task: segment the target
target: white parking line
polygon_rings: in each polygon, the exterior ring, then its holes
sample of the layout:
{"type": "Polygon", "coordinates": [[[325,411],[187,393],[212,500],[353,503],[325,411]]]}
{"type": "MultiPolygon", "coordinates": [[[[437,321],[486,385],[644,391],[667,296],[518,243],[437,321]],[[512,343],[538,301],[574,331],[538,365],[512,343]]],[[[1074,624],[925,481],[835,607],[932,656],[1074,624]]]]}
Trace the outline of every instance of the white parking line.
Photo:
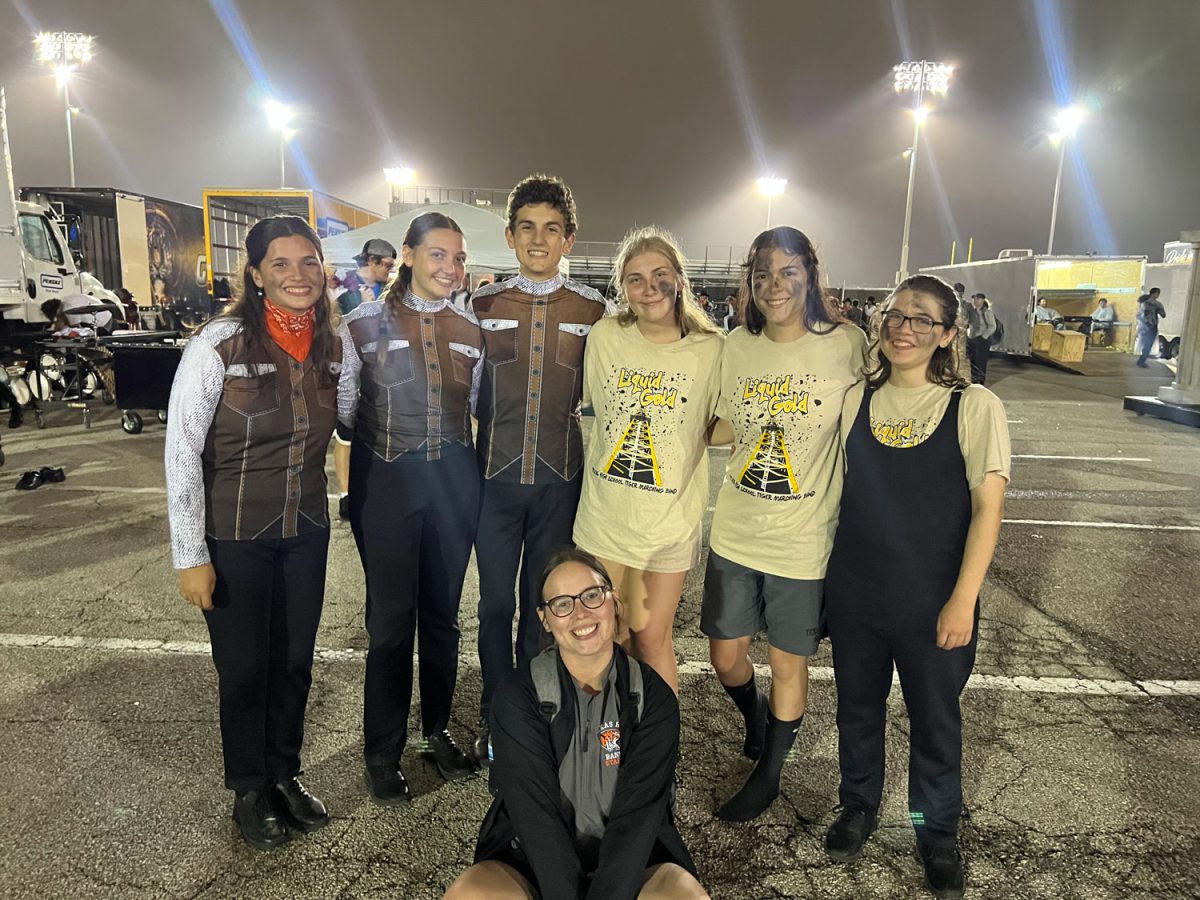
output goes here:
{"type": "MultiPolygon", "coordinates": [[[[1024,693],[1136,697],[1200,696],[1200,681],[1154,679],[1129,681],[1081,678],[995,675],[975,674],[969,679],[968,688],[1024,693]]],[[[0,634],[0,648],[97,651],[142,654],[158,656],[210,656],[211,648],[207,642],[21,634],[0,634]]],[[[316,659],[321,662],[364,661],[366,654],[364,650],[320,648],[316,650],[316,659]]],[[[712,666],[705,662],[685,661],[679,665],[680,676],[707,677],[713,674],[712,666]]],[[[834,678],[831,667],[810,667],[809,674],[813,680],[830,681],[834,678]]],[[[468,656],[463,662],[467,668],[478,669],[478,659],[468,656]]],[[[758,674],[769,675],[769,666],[757,665],[758,674]]]]}
{"type": "Polygon", "coordinates": [[[1111,522],[1085,522],[1050,520],[1024,519],[1002,519],[1003,524],[1016,524],[1055,527],[1070,527],[1162,531],[1200,532],[1200,525],[1165,525],[1111,522]]]}
{"type": "Polygon", "coordinates": [[[1087,461],[1122,462],[1151,462],[1151,458],[1131,457],[1106,457],[1092,456],[1058,455],[1012,454],[1012,459],[1055,460],[1087,461]]]}

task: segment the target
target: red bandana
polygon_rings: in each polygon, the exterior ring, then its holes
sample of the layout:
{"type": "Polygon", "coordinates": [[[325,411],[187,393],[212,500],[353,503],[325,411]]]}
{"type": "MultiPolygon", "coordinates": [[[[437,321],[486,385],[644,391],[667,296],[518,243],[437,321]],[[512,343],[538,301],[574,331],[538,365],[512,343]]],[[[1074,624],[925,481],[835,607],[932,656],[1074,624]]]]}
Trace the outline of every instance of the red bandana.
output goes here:
{"type": "Polygon", "coordinates": [[[300,315],[293,314],[275,305],[264,297],[265,318],[268,332],[274,341],[290,356],[301,363],[309,354],[313,338],[315,318],[315,308],[310,308],[300,315]]]}

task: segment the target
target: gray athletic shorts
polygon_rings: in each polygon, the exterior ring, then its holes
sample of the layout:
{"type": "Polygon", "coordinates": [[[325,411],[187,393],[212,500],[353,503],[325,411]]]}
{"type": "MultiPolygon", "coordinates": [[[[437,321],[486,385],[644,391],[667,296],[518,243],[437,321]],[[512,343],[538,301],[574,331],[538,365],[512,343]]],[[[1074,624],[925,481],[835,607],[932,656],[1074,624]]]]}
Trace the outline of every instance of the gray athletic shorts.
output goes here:
{"type": "Polygon", "coordinates": [[[821,639],[826,634],[822,579],[810,580],[784,578],[752,570],[710,551],[706,568],[700,629],[707,637],[727,640],[750,636],[765,631],[770,645],[787,653],[807,657],[814,655],[821,639]]]}

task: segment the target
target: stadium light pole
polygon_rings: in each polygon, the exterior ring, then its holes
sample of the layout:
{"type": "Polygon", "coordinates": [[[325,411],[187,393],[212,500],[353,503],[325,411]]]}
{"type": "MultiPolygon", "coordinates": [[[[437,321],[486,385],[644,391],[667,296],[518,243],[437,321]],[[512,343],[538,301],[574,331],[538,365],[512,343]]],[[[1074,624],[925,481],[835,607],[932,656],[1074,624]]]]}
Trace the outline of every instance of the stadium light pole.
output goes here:
{"type": "Polygon", "coordinates": [[[771,176],[765,176],[757,179],[756,186],[759,193],[767,199],[766,214],[766,228],[771,229],[771,207],[773,198],[782,195],[787,185],[787,179],[771,176]]]}
{"type": "Polygon", "coordinates": [[[280,135],[279,159],[280,163],[280,188],[286,188],[286,144],[297,131],[289,125],[294,114],[292,108],[274,99],[265,101],[264,107],[270,127],[278,131],[280,135]]]}
{"type": "Polygon", "coordinates": [[[897,284],[908,276],[908,265],[912,209],[920,134],[922,125],[928,116],[930,110],[924,105],[925,93],[944,95],[948,90],[950,77],[954,66],[942,63],[921,60],[904,62],[893,67],[894,82],[893,87],[897,93],[915,93],[915,101],[912,111],[914,119],[914,133],[909,155],[909,171],[900,263],[897,279],[897,284]]]}
{"type": "Polygon", "coordinates": [[[1050,135],[1051,142],[1059,144],[1059,156],[1053,196],[1047,254],[1052,256],[1066,149],[1069,140],[1073,139],[1086,114],[1082,107],[1072,106],[1058,110],[1056,117],[1056,131],[1050,135]]]}
{"type": "Polygon", "coordinates": [[[92,59],[95,40],[94,36],[73,32],[42,32],[34,37],[37,63],[54,68],[57,87],[62,88],[64,101],[70,187],[76,187],[76,181],[73,142],[72,114],[76,111],[71,107],[69,88],[70,77],[77,68],[92,59]]]}
{"type": "MultiPolygon", "coordinates": [[[[411,185],[415,177],[415,172],[412,168],[404,166],[392,166],[383,169],[385,179],[389,185],[390,199],[390,205],[397,202],[396,188],[411,185]]],[[[389,215],[393,214],[390,207],[389,215]]]]}

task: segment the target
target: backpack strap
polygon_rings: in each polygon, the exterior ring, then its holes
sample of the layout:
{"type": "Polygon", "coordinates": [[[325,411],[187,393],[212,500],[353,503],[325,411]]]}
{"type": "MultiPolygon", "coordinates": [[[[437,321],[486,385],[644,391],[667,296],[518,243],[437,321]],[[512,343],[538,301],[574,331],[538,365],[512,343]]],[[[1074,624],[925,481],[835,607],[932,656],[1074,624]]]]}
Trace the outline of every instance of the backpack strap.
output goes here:
{"type": "Polygon", "coordinates": [[[548,724],[552,722],[558,713],[561,705],[560,685],[557,671],[558,657],[557,647],[551,646],[540,653],[530,661],[530,672],[537,696],[541,713],[548,724]]]}
{"type": "Polygon", "coordinates": [[[628,696],[635,702],[636,710],[635,724],[640,723],[644,705],[644,690],[643,675],[640,662],[632,657],[628,657],[629,673],[628,696]]]}

